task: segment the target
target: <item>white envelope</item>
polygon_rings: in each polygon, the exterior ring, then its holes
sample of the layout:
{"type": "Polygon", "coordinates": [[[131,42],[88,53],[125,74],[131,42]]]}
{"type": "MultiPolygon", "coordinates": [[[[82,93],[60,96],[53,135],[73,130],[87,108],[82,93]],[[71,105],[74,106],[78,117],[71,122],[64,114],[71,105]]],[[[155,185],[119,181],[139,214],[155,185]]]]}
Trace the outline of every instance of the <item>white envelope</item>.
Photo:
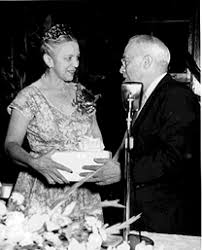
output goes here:
{"type": "Polygon", "coordinates": [[[51,156],[54,161],[63,165],[67,167],[73,171],[73,173],[69,173],[65,171],[59,170],[58,171],[69,181],[75,182],[79,181],[83,178],[85,178],[78,175],[82,172],[89,172],[91,171],[87,170],[81,168],[85,165],[100,165],[93,160],[93,159],[98,158],[110,158],[111,156],[111,152],[103,150],[104,151],[74,151],[70,152],[68,151],[60,152],[56,152],[51,156]]]}

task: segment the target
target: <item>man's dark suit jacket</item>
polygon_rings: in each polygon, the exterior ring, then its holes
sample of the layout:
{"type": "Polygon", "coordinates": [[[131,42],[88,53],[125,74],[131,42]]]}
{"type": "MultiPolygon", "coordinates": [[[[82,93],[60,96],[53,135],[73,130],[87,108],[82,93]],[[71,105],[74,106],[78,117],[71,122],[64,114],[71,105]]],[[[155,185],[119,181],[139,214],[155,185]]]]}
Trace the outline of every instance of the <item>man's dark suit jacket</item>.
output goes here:
{"type": "Polygon", "coordinates": [[[200,105],[196,96],[190,88],[184,83],[175,81],[168,73],[159,83],[145,104],[131,129],[131,133],[134,138],[134,147],[131,153],[131,216],[142,211],[142,217],[139,222],[135,222],[131,228],[138,229],[139,226],[142,230],[171,233],[198,234],[200,229],[200,175],[200,105]]]}

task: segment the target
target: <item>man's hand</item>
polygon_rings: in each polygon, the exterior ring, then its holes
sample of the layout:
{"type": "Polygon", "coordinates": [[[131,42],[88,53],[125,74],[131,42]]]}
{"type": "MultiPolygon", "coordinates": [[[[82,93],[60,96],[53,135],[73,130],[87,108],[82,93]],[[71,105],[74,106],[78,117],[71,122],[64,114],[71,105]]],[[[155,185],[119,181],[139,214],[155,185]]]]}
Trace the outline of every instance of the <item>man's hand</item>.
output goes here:
{"type": "MultiPolygon", "coordinates": [[[[95,162],[104,165],[97,165],[83,166],[83,169],[91,171],[95,171],[99,169],[99,171],[92,177],[87,181],[89,182],[94,182],[98,185],[108,185],[114,183],[119,182],[121,178],[121,171],[119,162],[116,161],[112,159],[94,159],[95,162]]],[[[79,175],[84,176],[85,176],[90,173],[84,172],[79,175]]]]}

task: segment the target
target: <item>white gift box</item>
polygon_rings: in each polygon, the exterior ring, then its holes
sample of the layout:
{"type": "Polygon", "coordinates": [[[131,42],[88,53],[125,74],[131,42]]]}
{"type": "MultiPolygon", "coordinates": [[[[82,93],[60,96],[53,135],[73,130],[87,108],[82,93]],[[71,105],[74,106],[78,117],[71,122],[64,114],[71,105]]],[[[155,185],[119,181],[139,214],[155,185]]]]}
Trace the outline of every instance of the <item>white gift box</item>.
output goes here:
{"type": "Polygon", "coordinates": [[[95,158],[99,158],[108,159],[111,157],[111,152],[104,150],[102,151],[75,151],[71,152],[67,151],[63,152],[56,152],[52,155],[52,159],[56,162],[61,164],[65,166],[73,171],[73,173],[65,172],[67,171],[57,170],[69,181],[76,182],[81,180],[83,177],[79,175],[80,173],[85,172],[89,172],[91,171],[87,170],[81,168],[85,165],[101,165],[94,161],[95,158]]]}

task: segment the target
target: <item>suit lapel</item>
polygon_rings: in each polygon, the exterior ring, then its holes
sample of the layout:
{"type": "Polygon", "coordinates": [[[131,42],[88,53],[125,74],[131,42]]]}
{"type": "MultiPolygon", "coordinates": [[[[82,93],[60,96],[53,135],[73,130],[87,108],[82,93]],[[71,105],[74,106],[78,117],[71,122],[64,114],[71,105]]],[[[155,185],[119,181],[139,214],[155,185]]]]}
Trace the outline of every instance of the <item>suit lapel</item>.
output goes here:
{"type": "Polygon", "coordinates": [[[159,93],[159,90],[160,92],[162,88],[165,83],[172,80],[171,76],[168,74],[166,74],[161,80],[157,86],[151,94],[147,100],[145,104],[140,112],[137,117],[134,115],[132,123],[133,129],[134,129],[140,125],[145,115],[146,114],[147,114],[149,108],[153,107],[152,106],[153,101],[158,97],[159,93]]]}

